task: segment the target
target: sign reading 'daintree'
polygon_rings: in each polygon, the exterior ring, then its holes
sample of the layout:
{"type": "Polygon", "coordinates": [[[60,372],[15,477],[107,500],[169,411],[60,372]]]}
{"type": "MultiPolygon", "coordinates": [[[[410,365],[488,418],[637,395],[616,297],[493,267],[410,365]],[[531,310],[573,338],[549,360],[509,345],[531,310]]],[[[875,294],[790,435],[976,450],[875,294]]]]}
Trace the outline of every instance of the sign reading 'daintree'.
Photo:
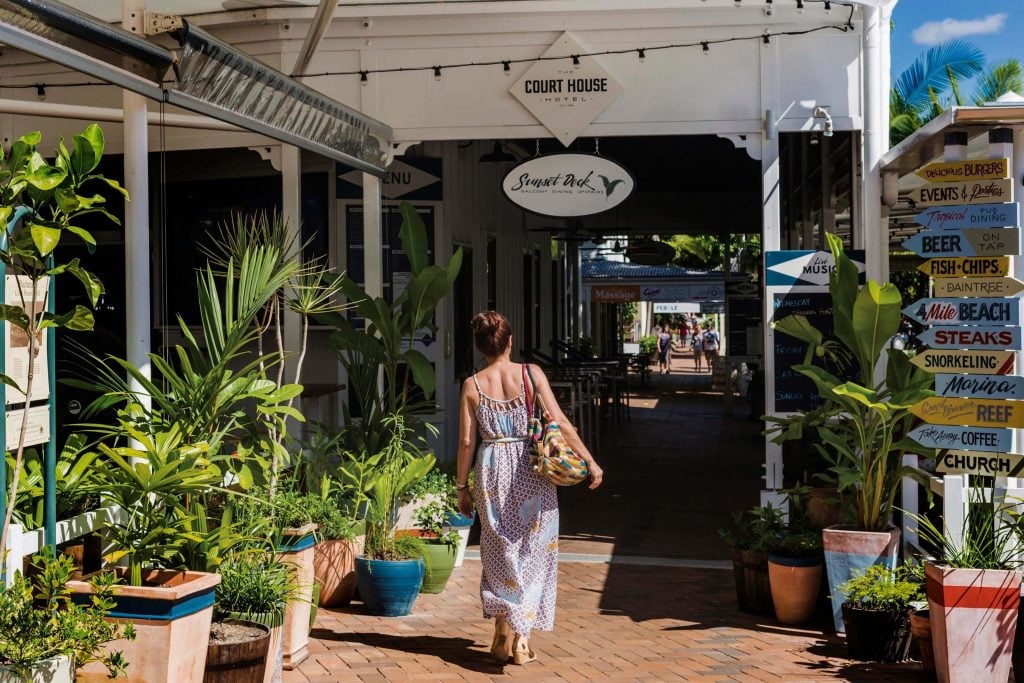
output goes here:
{"type": "Polygon", "coordinates": [[[910,431],[908,436],[921,445],[928,448],[951,449],[961,449],[986,452],[1005,452],[1010,450],[1012,442],[1012,431],[1008,429],[958,426],[922,425],[910,431]]]}
{"type": "Polygon", "coordinates": [[[980,324],[1019,325],[1020,305],[1018,299],[996,298],[925,298],[917,301],[903,309],[904,314],[922,324],[931,325],[980,324]]]}
{"type": "Polygon", "coordinates": [[[627,169],[607,157],[572,153],[561,153],[528,159],[508,172],[502,183],[503,192],[513,203],[530,212],[549,217],[577,217],[598,214],[616,207],[632,194],[635,186],[634,179],[627,169]]]}
{"type": "Polygon", "coordinates": [[[907,197],[915,206],[920,207],[994,203],[1011,201],[1013,181],[1008,178],[1003,179],[962,182],[934,183],[929,183],[910,192],[907,197]]]}
{"type": "Polygon", "coordinates": [[[937,396],[944,397],[1019,399],[1024,399],[1024,377],[1018,376],[979,376],[955,374],[936,374],[935,379],[935,392],[937,396]]]}
{"type": "Polygon", "coordinates": [[[571,59],[544,59],[584,54],[589,52],[567,31],[545,52],[540,61],[535,62],[511,88],[509,92],[566,147],[621,94],[623,88],[602,65],[597,57],[579,57],[575,65],[571,59]]]}
{"type": "Polygon", "coordinates": [[[903,242],[902,246],[925,258],[940,257],[1004,256],[1017,254],[1019,250],[1019,230],[1015,228],[997,228],[993,229],[931,230],[924,230],[903,242]]]}
{"type": "Polygon", "coordinates": [[[1024,290],[1024,282],[1010,277],[1002,277],[996,278],[981,277],[977,278],[936,278],[933,282],[933,293],[939,297],[986,297],[1015,296],[1024,290]]]}
{"type": "Polygon", "coordinates": [[[993,203],[972,205],[938,206],[925,210],[914,217],[914,221],[928,229],[941,230],[955,230],[969,228],[991,228],[1016,227],[1019,223],[1019,202],[993,203]]]}

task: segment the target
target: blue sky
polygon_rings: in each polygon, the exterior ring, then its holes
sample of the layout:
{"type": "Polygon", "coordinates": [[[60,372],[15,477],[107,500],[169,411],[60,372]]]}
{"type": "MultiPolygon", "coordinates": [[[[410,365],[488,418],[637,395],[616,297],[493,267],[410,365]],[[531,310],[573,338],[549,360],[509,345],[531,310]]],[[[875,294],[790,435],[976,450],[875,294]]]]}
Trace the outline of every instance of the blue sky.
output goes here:
{"type": "MultiPolygon", "coordinates": [[[[961,38],[975,43],[985,52],[988,64],[998,63],[1013,56],[1024,62],[1024,42],[1020,39],[1024,31],[1024,0],[900,0],[894,11],[895,31],[892,36],[892,71],[894,80],[903,69],[932,44],[951,38],[961,38]]],[[[962,90],[967,97],[973,90],[973,84],[962,90]]]]}

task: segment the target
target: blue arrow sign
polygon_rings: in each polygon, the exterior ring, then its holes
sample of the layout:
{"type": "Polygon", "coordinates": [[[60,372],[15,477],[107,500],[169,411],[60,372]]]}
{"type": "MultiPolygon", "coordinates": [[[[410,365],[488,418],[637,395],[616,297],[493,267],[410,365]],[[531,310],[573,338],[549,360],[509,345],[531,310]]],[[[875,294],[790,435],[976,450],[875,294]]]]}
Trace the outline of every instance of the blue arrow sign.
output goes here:
{"type": "Polygon", "coordinates": [[[921,425],[907,435],[924,447],[946,449],[956,449],[989,452],[1010,452],[1012,440],[1012,430],[974,427],[921,425]]]}
{"type": "Polygon", "coordinates": [[[1005,203],[945,206],[932,207],[915,216],[914,221],[928,229],[951,230],[970,228],[998,228],[1019,226],[1019,202],[1005,203]]]}
{"type": "Polygon", "coordinates": [[[930,347],[940,349],[1018,350],[1022,348],[1022,336],[1020,327],[1002,326],[970,326],[956,327],[934,326],[917,335],[919,339],[930,347]]]}
{"type": "Polygon", "coordinates": [[[936,230],[924,230],[903,242],[902,246],[921,256],[928,258],[943,257],[962,257],[1015,255],[1019,253],[1019,230],[1015,228],[991,228],[986,229],[936,230]]]}
{"type": "MultiPolygon", "coordinates": [[[[765,253],[766,285],[770,287],[799,286],[828,286],[830,273],[835,269],[835,263],[831,253],[824,251],[795,250],[769,251],[765,253]]],[[[865,261],[865,252],[861,250],[849,250],[845,253],[856,265],[859,275],[859,282],[863,284],[866,270],[865,261]]]]}
{"type": "Polygon", "coordinates": [[[1018,376],[996,376],[945,374],[936,374],[935,379],[935,391],[937,396],[946,397],[1012,399],[1024,399],[1024,377],[1018,376]]]}
{"type": "Polygon", "coordinates": [[[1004,298],[925,298],[917,301],[903,309],[903,313],[921,324],[934,325],[978,324],[1019,325],[1020,299],[1004,298]]]}

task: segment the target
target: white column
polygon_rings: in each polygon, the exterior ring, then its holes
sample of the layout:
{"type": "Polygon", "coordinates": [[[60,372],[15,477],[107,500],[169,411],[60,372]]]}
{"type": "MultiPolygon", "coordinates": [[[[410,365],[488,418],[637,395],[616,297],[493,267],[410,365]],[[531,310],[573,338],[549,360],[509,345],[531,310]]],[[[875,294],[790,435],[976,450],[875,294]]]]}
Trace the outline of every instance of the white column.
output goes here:
{"type": "Polygon", "coordinates": [[[383,296],[383,279],[382,246],[383,241],[381,187],[380,179],[376,176],[363,172],[363,215],[364,228],[363,232],[364,258],[364,291],[371,297],[383,296]]]}
{"type": "MultiPolygon", "coordinates": [[[[126,359],[147,378],[151,376],[151,367],[148,355],[151,350],[151,292],[149,228],[148,115],[146,99],[140,95],[124,90],[123,95],[124,181],[131,200],[125,204],[125,281],[126,303],[126,359]]],[[[145,0],[123,0],[123,25],[126,30],[142,35],[145,0]]],[[[142,386],[132,379],[131,386],[147,409],[151,404],[149,397],[142,392],[142,386]]]]}
{"type": "MultiPolygon", "coordinates": [[[[282,214],[296,246],[301,244],[301,149],[295,146],[284,144],[281,148],[282,214]]],[[[297,359],[297,354],[301,344],[301,319],[299,315],[285,309],[282,313],[284,346],[290,353],[285,362],[286,372],[285,377],[288,382],[296,381],[294,373],[297,359]]]]}
{"type": "Polygon", "coordinates": [[[883,73],[883,60],[882,13],[879,7],[865,7],[860,10],[864,13],[863,37],[865,125],[863,151],[864,155],[863,166],[864,187],[863,196],[864,247],[866,252],[866,274],[869,279],[884,281],[888,279],[888,228],[882,224],[880,159],[887,147],[888,129],[887,120],[888,90],[883,90],[888,77],[883,73]]]}

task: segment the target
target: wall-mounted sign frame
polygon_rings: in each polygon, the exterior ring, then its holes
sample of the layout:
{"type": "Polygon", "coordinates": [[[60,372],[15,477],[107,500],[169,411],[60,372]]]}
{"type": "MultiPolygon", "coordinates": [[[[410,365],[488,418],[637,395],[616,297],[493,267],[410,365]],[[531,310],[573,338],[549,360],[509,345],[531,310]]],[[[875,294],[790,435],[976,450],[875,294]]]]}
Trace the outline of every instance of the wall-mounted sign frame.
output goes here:
{"type": "Polygon", "coordinates": [[[511,169],[502,181],[502,191],[510,201],[526,211],[542,216],[560,218],[590,216],[606,212],[620,205],[635,191],[636,183],[630,171],[609,157],[568,152],[530,158],[511,169]]]}

